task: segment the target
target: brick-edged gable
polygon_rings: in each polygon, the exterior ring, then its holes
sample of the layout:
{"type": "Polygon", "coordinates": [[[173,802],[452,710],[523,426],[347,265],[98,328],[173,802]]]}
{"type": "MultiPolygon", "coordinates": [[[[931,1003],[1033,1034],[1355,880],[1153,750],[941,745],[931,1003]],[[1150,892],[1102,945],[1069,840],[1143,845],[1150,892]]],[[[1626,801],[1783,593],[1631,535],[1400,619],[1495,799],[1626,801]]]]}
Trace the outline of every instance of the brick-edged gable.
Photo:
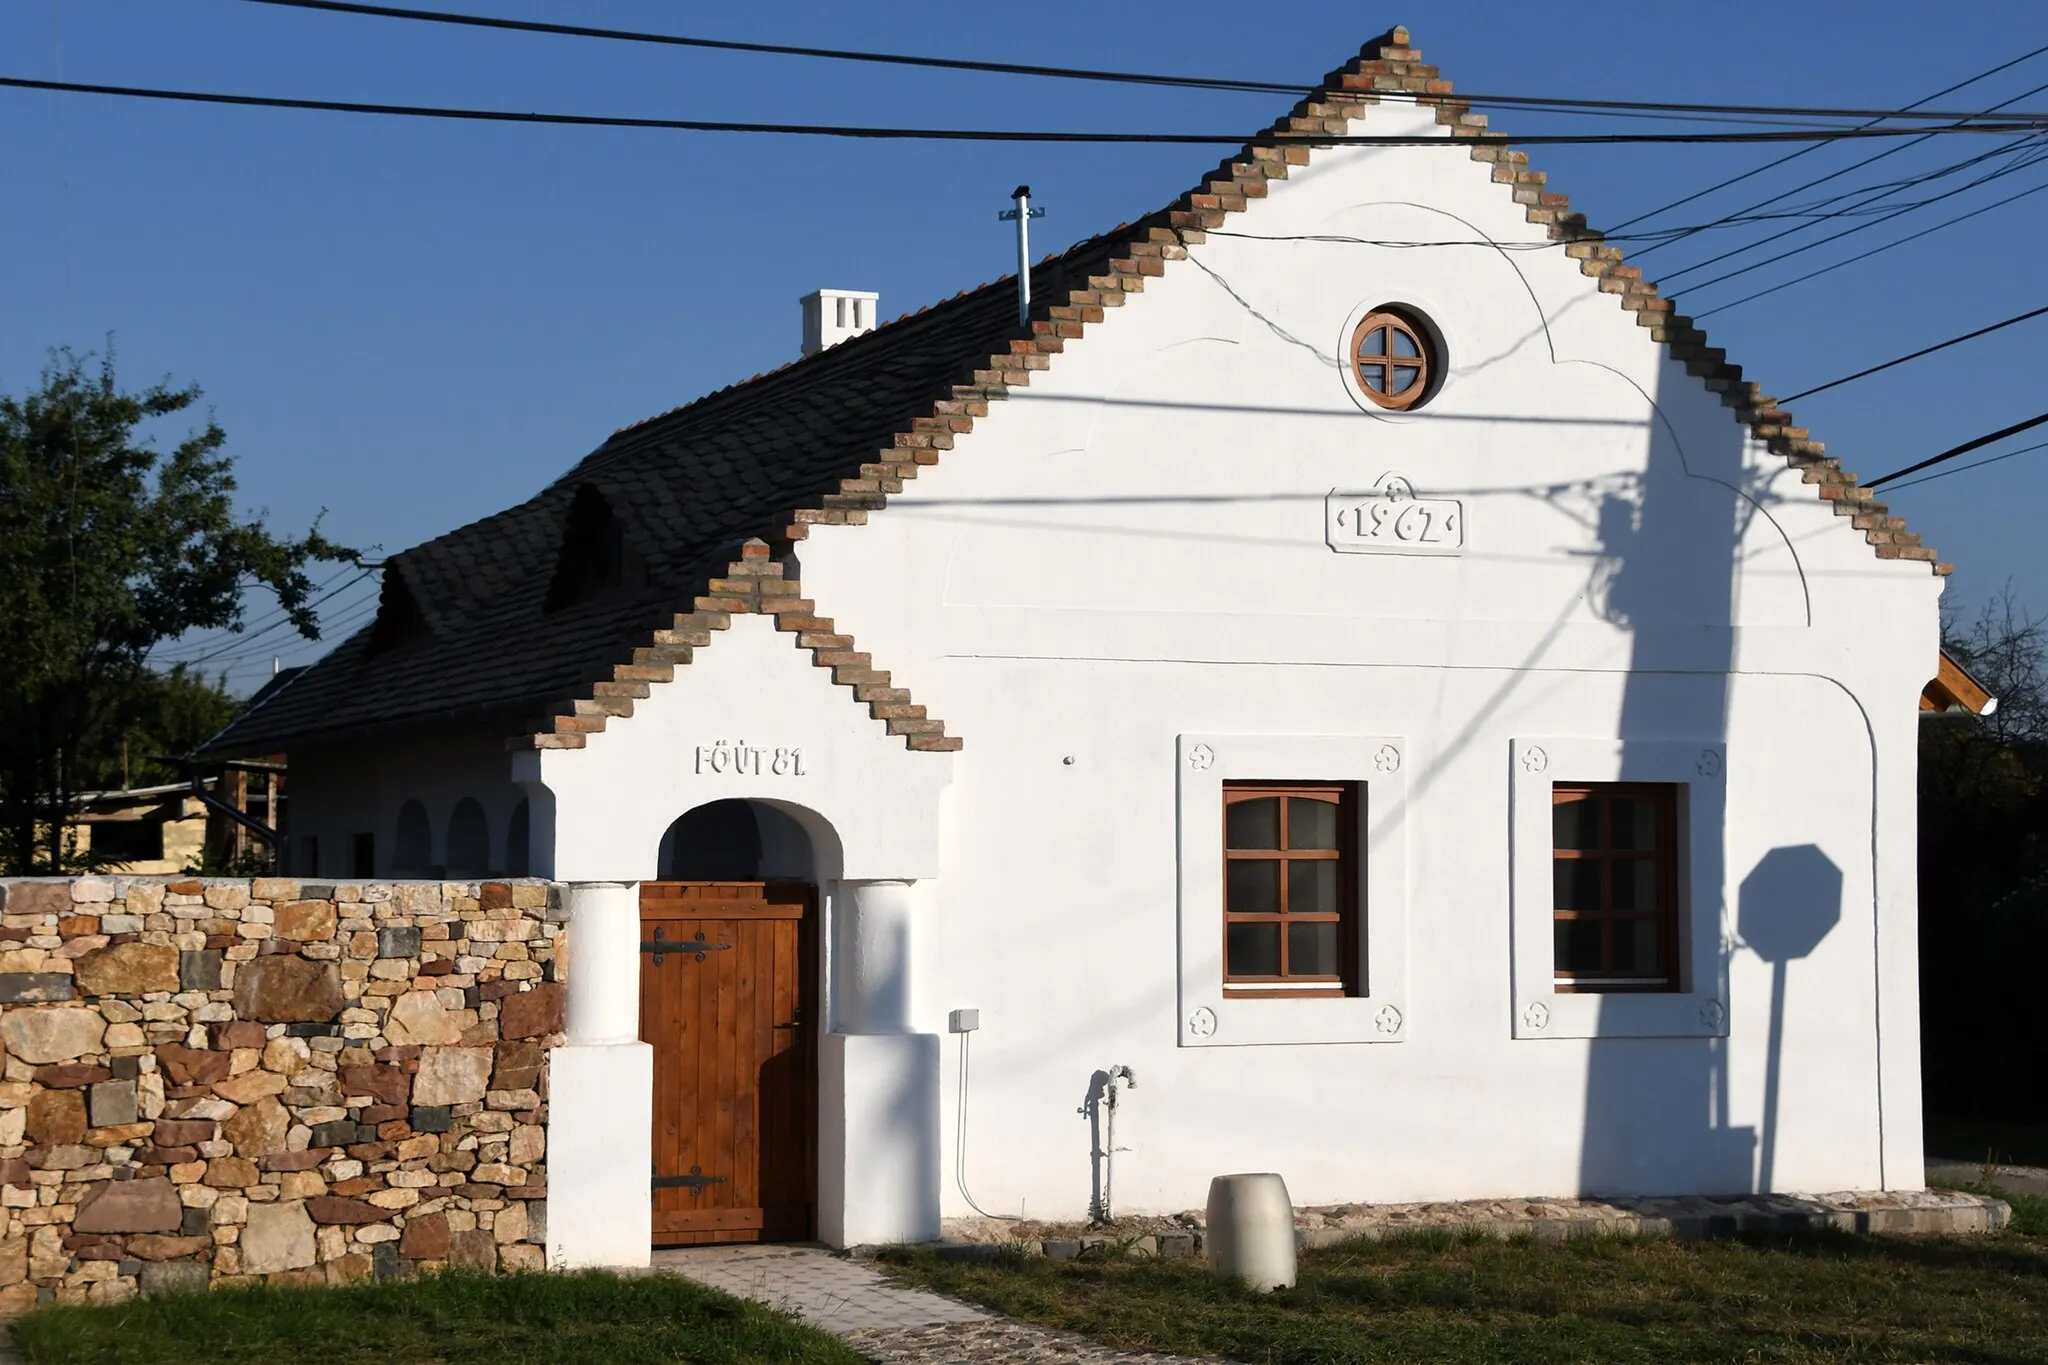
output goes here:
{"type": "Polygon", "coordinates": [[[743,545],[741,558],[729,564],[723,577],[710,580],[707,594],[696,599],[693,611],[676,617],[671,627],[654,632],[647,646],[635,650],[631,659],[610,669],[611,676],[592,685],[589,696],[562,702],[541,732],[513,740],[513,748],[582,749],[588,734],[605,731],[609,720],[632,717],[635,700],[649,698],[653,684],[672,682],[676,668],[690,663],[694,649],[711,645],[715,632],[729,629],[734,615],[759,614],[772,618],[778,630],[795,636],[794,645],[810,652],[815,666],[831,669],[834,682],[846,687],[892,735],[901,736],[913,751],[947,752],[961,749],[961,739],[946,735],[944,725],[912,701],[909,691],[893,685],[890,673],[874,668],[871,656],[858,651],[851,636],[838,632],[833,620],[816,615],[816,604],[804,598],[799,580],[786,576],[786,563],[773,558],[769,544],[756,538],[743,545]]]}
{"type": "Polygon", "coordinates": [[[1768,450],[1784,459],[1886,559],[1925,560],[1941,575],[1951,570],[1821,445],[1648,282],[1517,151],[1486,137],[1487,118],[1471,109],[1396,27],[1325,78],[1318,89],[1166,209],[1033,266],[1034,311],[1022,336],[1013,318],[1014,278],[998,280],[792,364],[620,431],[537,499],[397,557],[414,583],[446,585],[418,602],[440,644],[370,659],[361,632],[209,744],[208,753],[274,752],[299,740],[459,719],[543,719],[512,726],[518,746],[573,747],[707,644],[735,609],[772,615],[914,749],[960,747],[894,683],[858,680],[872,670],[847,636],[801,611],[768,605],[803,600],[786,556],[817,525],[860,525],[1004,399],[1206,237],[1309,161],[1320,136],[1341,137],[1386,95],[1431,105],[1449,137],[1464,139],[1535,223],[1729,409],[1768,450]],[[637,529],[660,589],[545,620],[531,607],[533,560],[556,553],[565,507],[579,487],[596,486],[637,529]],[[470,672],[469,648],[534,650],[494,676],[470,672]],[[773,589],[733,591],[743,581],[773,589]]]}
{"type": "MultiPolygon", "coordinates": [[[[1285,117],[1132,236],[1104,273],[1033,316],[1029,337],[1019,338],[924,416],[860,472],[814,508],[801,510],[786,534],[798,539],[811,523],[856,524],[929,464],[1011,387],[1021,385],[1115,307],[1206,235],[1268,193],[1269,183],[1308,163],[1314,142],[1280,140],[1346,134],[1384,94],[1399,94],[1436,107],[1436,119],[1455,138],[1477,139],[1487,134],[1488,118],[1453,96],[1453,86],[1410,45],[1409,31],[1399,26],[1364,46],[1359,57],[1332,72],[1285,117]]],[[[1774,399],[1744,375],[1691,319],[1674,313],[1670,302],[1570,207],[1568,195],[1548,189],[1546,173],[1529,168],[1527,153],[1484,141],[1471,149],[1472,159],[1492,163],[1492,180],[1510,187],[1528,222],[1541,226],[1608,293],[1732,410],[1755,439],[1802,471],[1804,481],[1863,533],[1879,559],[1925,560],[1942,576],[1953,570],[1897,518],[1774,399]]]]}

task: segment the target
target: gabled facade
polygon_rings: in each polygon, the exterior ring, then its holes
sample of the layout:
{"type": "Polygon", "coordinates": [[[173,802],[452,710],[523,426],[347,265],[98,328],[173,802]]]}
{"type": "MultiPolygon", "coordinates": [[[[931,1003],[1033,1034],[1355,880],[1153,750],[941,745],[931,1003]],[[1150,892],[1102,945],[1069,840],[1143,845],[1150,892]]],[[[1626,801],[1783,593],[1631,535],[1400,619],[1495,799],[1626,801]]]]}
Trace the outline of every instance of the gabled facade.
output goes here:
{"type": "Polygon", "coordinates": [[[570,1044],[553,1055],[551,1219],[594,1209],[568,1259],[617,1260],[648,1241],[816,1234],[839,1243],[922,1238],[977,1210],[1071,1217],[1118,1210],[1191,1208],[1219,1171],[1281,1170],[1299,1202],[1920,1187],[1914,839],[1915,711],[1938,647],[1936,557],[1509,151],[1395,29],[1171,208],[1036,266],[1029,328],[1000,281],[620,433],[533,501],[393,559],[382,620],[226,732],[216,750],[292,751],[294,872],[318,876],[389,874],[407,802],[429,815],[423,874],[450,868],[441,831],[459,800],[481,811],[488,868],[571,882],[570,1044]],[[738,1067],[787,1077],[781,1100],[727,1093],[674,1049],[725,985],[714,964],[789,1006],[738,1067]],[[1348,130],[1442,138],[1445,146],[1313,145],[1348,130]],[[695,1130],[693,1114],[736,1103],[756,1136],[695,1130]],[[792,926],[755,979],[738,963],[770,921],[792,926]],[[1118,1092],[1115,1151],[1094,1125],[1118,1092]]]}

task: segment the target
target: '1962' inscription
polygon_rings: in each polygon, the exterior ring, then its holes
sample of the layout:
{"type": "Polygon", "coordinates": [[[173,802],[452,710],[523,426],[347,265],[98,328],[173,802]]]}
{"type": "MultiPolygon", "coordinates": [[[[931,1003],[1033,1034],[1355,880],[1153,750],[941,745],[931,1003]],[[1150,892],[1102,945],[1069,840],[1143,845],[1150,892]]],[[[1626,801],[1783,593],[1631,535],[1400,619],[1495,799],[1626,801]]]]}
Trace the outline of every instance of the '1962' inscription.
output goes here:
{"type": "Polygon", "coordinates": [[[1332,492],[1326,497],[1326,543],[1338,553],[1460,554],[1464,546],[1465,529],[1462,503],[1451,499],[1418,498],[1407,478],[1391,472],[1383,477],[1371,494],[1332,492]]]}

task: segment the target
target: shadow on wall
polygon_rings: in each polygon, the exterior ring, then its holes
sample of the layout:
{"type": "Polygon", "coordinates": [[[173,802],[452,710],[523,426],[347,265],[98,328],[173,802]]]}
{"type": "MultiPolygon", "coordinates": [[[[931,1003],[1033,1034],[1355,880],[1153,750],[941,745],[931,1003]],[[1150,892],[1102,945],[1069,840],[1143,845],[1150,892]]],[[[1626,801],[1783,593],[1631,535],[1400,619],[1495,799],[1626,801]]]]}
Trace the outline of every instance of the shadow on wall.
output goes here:
{"type": "Polygon", "coordinates": [[[1772,849],[1743,880],[1739,894],[1738,929],[1743,945],[1771,964],[1772,976],[1758,1184],[1765,1191],[1773,1190],[1779,1133],[1779,1106],[1789,963],[1812,953],[1841,920],[1844,877],[1840,869],[1816,846],[1809,844],[1772,849]]]}
{"type": "MultiPolygon", "coordinates": [[[[1661,409],[1651,413],[1647,462],[1635,485],[1602,491],[1596,504],[1578,513],[1598,542],[1585,593],[1600,617],[1631,634],[1629,669],[1618,721],[1623,781],[1668,783],[1669,772],[1645,772],[1630,763],[1629,743],[1676,741],[1725,744],[1742,540],[1759,511],[1743,467],[1743,428],[1735,421],[1700,423],[1682,445],[1661,409]]],[[[1726,1039],[1626,1036],[1626,1000],[1616,992],[1602,997],[1600,1036],[1589,1042],[1580,1168],[1580,1189],[1587,1194],[1733,1193],[1754,1188],[1755,1132],[1731,1125],[1726,1039]]],[[[1668,987],[1726,1002],[1728,936],[1720,898],[1687,904],[1689,886],[1725,887],[1724,830],[1687,832],[1688,792],[1675,791],[1678,870],[1657,896],[1677,887],[1676,904],[1657,904],[1655,952],[1666,965],[1668,987]],[[1705,915],[1720,927],[1712,960],[1688,961],[1688,919],[1705,915]]],[[[1605,952],[1617,967],[1643,968],[1620,955],[1646,953],[1642,937],[1624,950],[1615,920],[1605,952]]],[[[1669,360],[1660,369],[1660,383],[1688,391],[1697,383],[1669,360]]],[[[1693,391],[1674,400],[1683,411],[1698,402],[1693,391]]],[[[1613,887],[1603,883],[1604,906],[1618,903],[1613,887]]],[[[1602,874],[1611,880],[1619,864],[1608,862],[1602,874]]]]}

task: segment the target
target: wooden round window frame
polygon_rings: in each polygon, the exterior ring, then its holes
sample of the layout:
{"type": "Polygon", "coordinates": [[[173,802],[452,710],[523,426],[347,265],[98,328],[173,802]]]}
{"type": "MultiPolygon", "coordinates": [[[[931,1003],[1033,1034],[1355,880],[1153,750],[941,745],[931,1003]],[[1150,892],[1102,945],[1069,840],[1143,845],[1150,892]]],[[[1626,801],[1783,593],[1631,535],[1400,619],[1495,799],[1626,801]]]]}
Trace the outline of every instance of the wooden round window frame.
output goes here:
{"type": "Polygon", "coordinates": [[[1368,313],[1353,330],[1349,349],[1353,375],[1362,394],[1377,406],[1392,411],[1408,411],[1420,406],[1431,393],[1438,377],[1438,357],[1430,333],[1414,318],[1398,310],[1379,307],[1368,313]],[[1412,363],[1419,372],[1414,382],[1395,395],[1376,389],[1366,379],[1365,368],[1369,363],[1384,368],[1390,381],[1398,361],[1408,361],[1409,357],[1395,357],[1390,339],[1386,355],[1369,359],[1362,354],[1363,343],[1369,334],[1383,328],[1397,331],[1410,339],[1418,352],[1412,363]]]}

